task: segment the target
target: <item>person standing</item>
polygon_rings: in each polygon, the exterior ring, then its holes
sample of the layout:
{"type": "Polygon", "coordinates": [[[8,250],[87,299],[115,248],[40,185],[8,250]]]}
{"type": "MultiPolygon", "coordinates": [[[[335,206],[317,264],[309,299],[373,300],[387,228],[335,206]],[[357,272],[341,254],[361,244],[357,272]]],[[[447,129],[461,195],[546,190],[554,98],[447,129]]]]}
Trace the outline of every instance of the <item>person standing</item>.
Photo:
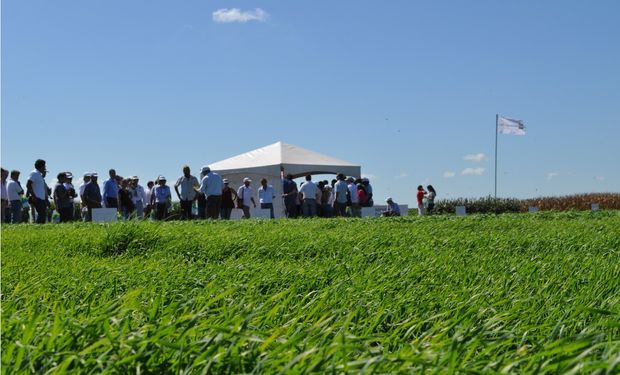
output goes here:
{"type": "Polygon", "coordinates": [[[334,216],[346,217],[346,210],[348,199],[348,189],[344,174],[340,173],[337,176],[337,180],[334,186],[334,216]]]}
{"type": "Polygon", "coordinates": [[[150,218],[153,211],[153,202],[152,197],[154,186],[154,182],[152,181],[148,181],[147,183],[147,187],[145,191],[145,198],[144,202],[145,206],[144,211],[144,217],[146,218],[150,218]]]}
{"type": "Polygon", "coordinates": [[[332,191],[333,189],[331,185],[326,181],[324,183],[324,188],[321,202],[323,209],[324,217],[329,218],[333,217],[333,211],[332,209],[334,201],[334,196],[332,191]]]}
{"type": "Polygon", "coordinates": [[[7,179],[9,175],[9,172],[3,168],[1,168],[1,185],[0,189],[1,203],[0,218],[0,222],[5,223],[10,221],[9,201],[7,185],[7,179]]]}
{"type": "Polygon", "coordinates": [[[135,208],[136,217],[141,220],[144,216],[145,202],[147,202],[146,192],[143,187],[139,184],[139,180],[138,176],[131,176],[130,181],[129,190],[132,196],[132,200],[135,208]]]}
{"type": "Polygon", "coordinates": [[[275,197],[275,192],[273,186],[268,185],[268,181],[265,177],[261,181],[261,186],[258,190],[258,196],[261,209],[270,209],[270,218],[273,219],[275,218],[274,213],[273,200],[275,197]]]}
{"type": "Polygon", "coordinates": [[[45,160],[39,159],[34,162],[35,169],[30,173],[27,184],[27,195],[30,203],[36,211],[36,223],[43,224],[46,222],[47,215],[48,199],[49,194],[47,186],[45,182],[46,168],[46,164],[45,160]]]}
{"type": "Polygon", "coordinates": [[[77,196],[77,194],[74,187],[72,183],[72,180],[73,176],[71,172],[65,172],[65,177],[66,175],[64,186],[69,196],[69,200],[71,205],[71,209],[69,213],[69,217],[68,221],[74,221],[75,216],[75,199],[77,196]]]}
{"type": "Polygon", "coordinates": [[[316,203],[317,191],[318,189],[316,184],[310,180],[313,178],[310,174],[305,177],[306,182],[302,185],[299,192],[303,200],[302,202],[303,217],[307,218],[316,216],[316,203]]]}
{"type": "Polygon", "coordinates": [[[10,223],[16,224],[21,223],[22,205],[22,198],[24,191],[19,181],[20,172],[16,170],[12,170],[10,175],[10,179],[7,184],[7,193],[9,204],[10,219],[10,223]]]}
{"type": "Polygon", "coordinates": [[[83,181],[78,188],[78,191],[81,203],[80,202],[82,220],[85,221],[88,213],[87,204],[86,206],[85,200],[83,196],[86,185],[90,182],[91,177],[91,173],[86,171],[83,175],[83,181]]]}
{"type": "Polygon", "coordinates": [[[348,200],[350,215],[352,217],[361,217],[361,211],[357,191],[357,186],[355,182],[355,177],[347,177],[348,186],[347,184],[348,194],[348,200]]]}
{"type": "Polygon", "coordinates": [[[221,207],[223,186],[222,179],[218,174],[214,172],[207,166],[202,166],[202,173],[206,175],[202,178],[199,191],[206,197],[206,217],[210,219],[218,219],[221,207]]]}
{"type": "Polygon", "coordinates": [[[427,213],[428,215],[432,214],[433,211],[435,206],[434,201],[436,197],[436,192],[433,186],[432,185],[428,185],[427,187],[428,191],[427,198],[427,213]]]}
{"type": "Polygon", "coordinates": [[[419,185],[417,188],[416,199],[417,197],[418,211],[418,215],[421,216],[425,214],[424,205],[424,198],[426,194],[426,190],[425,192],[423,185],[419,185]]]}
{"type": "Polygon", "coordinates": [[[224,187],[222,191],[222,198],[220,215],[223,220],[230,220],[232,210],[235,206],[235,202],[238,198],[236,193],[234,189],[230,188],[228,179],[223,179],[223,183],[224,187]]]}
{"type": "Polygon", "coordinates": [[[98,178],[98,174],[94,172],[90,173],[90,177],[89,182],[85,185],[83,194],[82,195],[82,199],[83,203],[86,207],[86,211],[83,219],[86,223],[92,221],[92,210],[97,208],[101,208],[102,197],[101,193],[100,188],[97,182],[98,178]]]}
{"type": "Polygon", "coordinates": [[[121,211],[121,216],[123,220],[129,220],[135,209],[135,204],[134,206],[132,194],[129,189],[130,179],[122,179],[121,182],[120,189],[118,194],[120,213],[121,211]]]}
{"type": "Polygon", "coordinates": [[[171,199],[171,192],[170,187],[166,185],[166,178],[163,176],[158,176],[158,185],[154,187],[151,199],[154,204],[156,215],[156,220],[165,220],[167,216],[168,205],[171,199]]]}
{"type": "Polygon", "coordinates": [[[118,196],[119,186],[117,180],[116,171],[113,169],[109,169],[109,179],[104,182],[103,202],[107,208],[118,208],[118,196]]]}
{"type": "Polygon", "coordinates": [[[250,185],[252,181],[250,178],[247,177],[243,179],[243,185],[239,187],[237,193],[238,199],[241,203],[243,212],[243,218],[248,219],[250,218],[250,203],[252,203],[254,208],[256,208],[256,204],[254,198],[254,193],[253,189],[250,185]]]}
{"type": "Polygon", "coordinates": [[[70,222],[71,217],[71,213],[73,209],[73,206],[70,199],[71,199],[70,195],[64,184],[67,180],[66,173],[62,172],[57,175],[57,183],[54,188],[53,197],[54,202],[58,213],[60,218],[60,223],[70,222]]]}
{"type": "Polygon", "coordinates": [[[366,207],[372,207],[374,206],[373,195],[373,189],[371,184],[370,183],[368,178],[364,177],[363,179],[362,177],[362,183],[364,187],[366,194],[367,198],[366,207]]]}
{"type": "Polygon", "coordinates": [[[183,168],[183,175],[179,177],[174,186],[175,191],[180,201],[181,211],[181,220],[192,220],[192,206],[196,196],[196,188],[199,186],[198,179],[190,173],[190,167],[186,165],[183,168]]]}
{"type": "Polygon", "coordinates": [[[293,180],[293,174],[287,174],[286,178],[282,180],[283,188],[283,197],[285,206],[286,214],[288,218],[296,218],[298,212],[296,204],[298,193],[298,189],[296,184],[293,180]]]}

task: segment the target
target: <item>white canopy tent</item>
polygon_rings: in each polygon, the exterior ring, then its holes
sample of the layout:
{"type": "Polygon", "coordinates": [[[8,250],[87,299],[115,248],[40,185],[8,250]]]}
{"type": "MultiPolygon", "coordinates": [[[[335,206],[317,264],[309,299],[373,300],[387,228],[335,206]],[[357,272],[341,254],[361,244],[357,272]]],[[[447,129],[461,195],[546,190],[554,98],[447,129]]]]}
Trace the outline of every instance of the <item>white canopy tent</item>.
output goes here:
{"type": "Polygon", "coordinates": [[[321,174],[333,174],[342,173],[348,176],[361,177],[361,167],[335,158],[304,149],[300,147],[281,142],[273,144],[227,159],[211,164],[211,169],[230,181],[230,186],[236,189],[241,185],[244,178],[248,177],[253,180],[252,185],[256,191],[255,198],[257,205],[259,205],[257,194],[261,179],[266,178],[269,184],[273,186],[275,191],[274,208],[276,218],[285,216],[284,204],[281,197],[282,191],[281,176],[291,173],[295,178],[310,174],[314,175],[321,174]]]}

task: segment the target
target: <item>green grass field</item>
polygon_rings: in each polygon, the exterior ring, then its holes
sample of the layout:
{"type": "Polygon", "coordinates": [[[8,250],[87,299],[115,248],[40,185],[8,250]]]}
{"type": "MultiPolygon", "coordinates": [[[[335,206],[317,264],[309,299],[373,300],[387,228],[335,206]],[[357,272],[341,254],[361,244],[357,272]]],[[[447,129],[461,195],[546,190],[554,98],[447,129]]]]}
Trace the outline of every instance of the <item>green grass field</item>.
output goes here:
{"type": "Polygon", "coordinates": [[[458,217],[451,216],[361,220],[136,223],[105,225],[2,226],[2,373],[60,373],[68,371],[90,373],[306,373],[411,372],[440,373],[620,373],[620,215],[618,211],[587,213],[549,213],[458,217]]]}

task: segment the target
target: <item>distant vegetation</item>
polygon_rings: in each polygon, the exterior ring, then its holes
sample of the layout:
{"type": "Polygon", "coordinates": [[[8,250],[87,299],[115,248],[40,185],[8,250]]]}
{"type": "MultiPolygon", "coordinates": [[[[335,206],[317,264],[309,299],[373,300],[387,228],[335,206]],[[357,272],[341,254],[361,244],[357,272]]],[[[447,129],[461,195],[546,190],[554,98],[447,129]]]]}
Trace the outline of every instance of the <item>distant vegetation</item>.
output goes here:
{"type": "MultiPolygon", "coordinates": [[[[536,207],[541,211],[591,210],[591,203],[598,203],[601,210],[613,209],[614,210],[620,210],[620,193],[591,193],[554,197],[544,197],[528,199],[504,198],[493,199],[493,197],[444,199],[436,201],[435,212],[439,214],[455,214],[455,206],[466,206],[467,213],[510,213],[527,212],[529,207],[536,207]]],[[[411,209],[411,214],[416,213],[418,209],[411,209]]]]}
{"type": "Polygon", "coordinates": [[[355,219],[210,222],[131,222],[108,224],[78,224],[2,226],[2,298],[2,373],[371,373],[484,373],[523,374],[589,373],[616,374],[620,371],[620,213],[614,210],[591,213],[583,212],[491,215],[410,217],[363,220],[355,219]]]}

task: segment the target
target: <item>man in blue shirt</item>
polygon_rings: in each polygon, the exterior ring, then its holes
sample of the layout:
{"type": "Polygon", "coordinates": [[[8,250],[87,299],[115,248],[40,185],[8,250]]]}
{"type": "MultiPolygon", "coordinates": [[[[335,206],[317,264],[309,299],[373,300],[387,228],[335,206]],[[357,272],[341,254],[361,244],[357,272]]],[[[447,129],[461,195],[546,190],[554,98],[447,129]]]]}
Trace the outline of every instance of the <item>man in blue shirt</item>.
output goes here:
{"type": "Polygon", "coordinates": [[[113,169],[109,169],[109,179],[104,182],[103,203],[109,208],[118,208],[118,194],[119,188],[118,184],[116,180],[116,171],[113,169]]]}
{"type": "Polygon", "coordinates": [[[335,196],[334,205],[334,215],[343,217],[346,216],[346,209],[348,201],[347,193],[348,189],[344,174],[340,173],[337,176],[337,181],[334,186],[334,192],[335,196]]]}
{"type": "Polygon", "coordinates": [[[297,212],[296,199],[298,194],[298,190],[297,185],[293,180],[293,175],[288,173],[285,180],[284,178],[282,182],[283,186],[283,196],[286,210],[286,214],[288,218],[297,218],[297,212]]]}
{"type": "Polygon", "coordinates": [[[202,169],[202,173],[207,173],[201,181],[200,190],[205,196],[207,205],[206,208],[207,218],[214,219],[218,219],[221,207],[221,202],[223,186],[222,178],[216,173],[210,170],[210,167],[204,166],[202,169]]]}

